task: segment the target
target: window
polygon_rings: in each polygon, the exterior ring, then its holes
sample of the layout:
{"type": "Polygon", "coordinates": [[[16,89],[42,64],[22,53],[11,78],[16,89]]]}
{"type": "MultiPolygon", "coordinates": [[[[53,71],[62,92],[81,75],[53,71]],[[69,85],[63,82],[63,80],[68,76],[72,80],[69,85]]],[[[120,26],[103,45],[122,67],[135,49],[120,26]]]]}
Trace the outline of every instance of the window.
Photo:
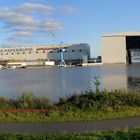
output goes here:
{"type": "Polygon", "coordinates": [[[31,54],[31,52],[28,53],[31,54]]]}
{"type": "Polygon", "coordinates": [[[80,52],[82,52],[81,48],[79,51],[80,52]]]}
{"type": "Polygon", "coordinates": [[[74,52],[74,50],[71,51],[74,52]]]}
{"type": "Polygon", "coordinates": [[[42,52],[45,53],[45,51],[42,52]]]}
{"type": "Polygon", "coordinates": [[[5,54],[8,55],[8,53],[5,54]]]}
{"type": "Polygon", "coordinates": [[[36,53],[38,53],[37,51],[36,53]]]}
{"type": "Polygon", "coordinates": [[[12,53],[11,53],[12,55],[14,54],[12,53]]]}
{"type": "Polygon", "coordinates": [[[52,53],[52,51],[49,52],[52,53]]]}
{"type": "Polygon", "coordinates": [[[25,52],[22,53],[25,54],[25,52]]]}
{"type": "Polygon", "coordinates": [[[19,54],[19,52],[16,53],[19,54]]]}
{"type": "Polygon", "coordinates": [[[61,51],[56,51],[59,53],[61,51]]]}
{"type": "Polygon", "coordinates": [[[1,55],[3,55],[2,52],[1,55]]]}

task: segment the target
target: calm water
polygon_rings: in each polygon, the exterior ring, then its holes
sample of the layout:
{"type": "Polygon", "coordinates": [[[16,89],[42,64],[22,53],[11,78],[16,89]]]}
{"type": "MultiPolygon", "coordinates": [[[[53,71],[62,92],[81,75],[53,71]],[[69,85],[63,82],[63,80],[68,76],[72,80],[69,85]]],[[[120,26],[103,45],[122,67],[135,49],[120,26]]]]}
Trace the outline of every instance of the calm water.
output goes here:
{"type": "Polygon", "coordinates": [[[91,82],[94,76],[98,76],[101,83],[101,88],[113,89],[124,88],[122,89],[133,88],[140,88],[140,65],[128,65],[130,66],[122,65],[107,65],[105,66],[84,67],[64,68],[59,68],[37,69],[18,69],[0,70],[0,96],[4,96],[12,98],[15,98],[19,96],[25,91],[33,92],[35,95],[40,96],[46,97],[54,101],[55,101],[60,97],[67,95],[71,95],[70,94],[75,91],[78,92],[85,90],[90,87],[94,89],[94,86],[92,82],[91,82]]]}

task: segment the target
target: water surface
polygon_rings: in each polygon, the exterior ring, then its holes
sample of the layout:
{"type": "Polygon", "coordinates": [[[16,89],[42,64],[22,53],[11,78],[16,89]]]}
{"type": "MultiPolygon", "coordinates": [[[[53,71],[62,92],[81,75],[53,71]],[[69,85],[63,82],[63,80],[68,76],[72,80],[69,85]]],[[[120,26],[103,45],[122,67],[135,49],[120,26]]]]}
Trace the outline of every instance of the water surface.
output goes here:
{"type": "Polygon", "coordinates": [[[85,90],[88,88],[94,88],[93,81],[92,83],[93,77],[98,76],[101,83],[101,88],[114,89],[123,89],[132,88],[139,89],[140,87],[140,65],[105,65],[103,66],[84,67],[80,67],[54,68],[49,68],[45,69],[41,68],[31,69],[14,69],[0,70],[0,96],[3,96],[11,98],[16,98],[26,91],[32,92],[37,96],[47,97],[48,98],[54,101],[56,101],[59,97],[63,97],[64,96],[69,95],[74,92],[76,92],[80,93],[80,92],[85,90]]]}

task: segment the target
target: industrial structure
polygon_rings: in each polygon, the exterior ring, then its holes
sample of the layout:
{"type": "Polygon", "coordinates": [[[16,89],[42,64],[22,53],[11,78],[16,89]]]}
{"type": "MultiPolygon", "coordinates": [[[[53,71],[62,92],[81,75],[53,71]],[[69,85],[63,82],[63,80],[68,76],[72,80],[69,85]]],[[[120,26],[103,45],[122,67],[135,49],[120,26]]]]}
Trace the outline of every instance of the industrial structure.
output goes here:
{"type": "Polygon", "coordinates": [[[129,63],[127,64],[136,63],[140,63],[140,32],[118,32],[120,33],[115,33],[102,36],[102,63],[106,64],[109,63],[129,63]]]}
{"type": "Polygon", "coordinates": [[[12,61],[13,62],[33,62],[31,63],[37,62],[39,63],[47,61],[54,61],[57,66],[61,61],[61,59],[65,60],[66,64],[77,64],[82,63],[85,61],[87,62],[88,59],[90,59],[90,47],[88,44],[84,43],[80,43],[81,44],[58,45],[51,45],[45,46],[47,45],[37,46],[30,46],[20,47],[16,47],[0,48],[0,62],[12,61]],[[63,51],[63,59],[62,56],[62,49],[63,51]]]}

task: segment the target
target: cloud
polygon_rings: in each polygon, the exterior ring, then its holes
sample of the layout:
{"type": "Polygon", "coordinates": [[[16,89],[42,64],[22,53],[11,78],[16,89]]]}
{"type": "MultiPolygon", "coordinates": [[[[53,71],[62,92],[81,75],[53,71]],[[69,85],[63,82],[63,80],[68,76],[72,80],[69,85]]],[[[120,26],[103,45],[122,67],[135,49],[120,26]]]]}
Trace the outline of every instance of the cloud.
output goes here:
{"type": "Polygon", "coordinates": [[[7,7],[0,7],[0,21],[2,24],[4,29],[12,34],[11,36],[7,38],[7,41],[11,41],[20,42],[20,40],[27,40],[24,38],[27,38],[35,36],[36,34],[45,35],[52,32],[53,33],[61,32],[65,29],[59,21],[49,17],[56,12],[62,12],[66,14],[72,14],[77,12],[78,11],[76,8],[69,6],[56,7],[49,5],[41,4],[29,3],[25,3],[18,6],[9,8],[7,7]]]}
{"type": "Polygon", "coordinates": [[[71,6],[66,5],[68,6],[63,6],[60,8],[59,8],[61,12],[61,13],[66,14],[74,14],[79,12],[79,10],[78,9],[71,6]]]}
{"type": "Polygon", "coordinates": [[[52,19],[43,20],[39,19],[35,19],[32,17],[28,15],[20,14],[22,13],[17,13],[11,10],[7,9],[0,9],[0,20],[5,23],[5,28],[13,28],[15,30],[21,31],[25,30],[32,31],[40,31],[41,28],[44,28],[44,31],[51,30],[60,30],[62,29],[62,25],[57,21],[52,19]],[[6,14],[3,14],[4,13],[6,14]]]}
{"type": "Polygon", "coordinates": [[[35,13],[48,14],[46,15],[51,14],[55,11],[55,8],[53,6],[49,5],[38,4],[30,3],[25,3],[19,6],[14,8],[15,11],[18,12],[25,14],[37,14],[35,13]]]}
{"type": "Polygon", "coordinates": [[[18,36],[18,38],[31,37],[34,35],[28,32],[19,32],[21,33],[14,34],[9,37],[8,40],[15,40],[18,36]]]}
{"type": "Polygon", "coordinates": [[[33,24],[27,24],[16,26],[14,29],[14,31],[23,31],[21,32],[25,31],[23,32],[27,31],[26,32],[38,33],[42,32],[41,33],[49,32],[53,32],[62,31],[63,29],[62,25],[57,21],[52,19],[48,19],[46,20],[37,20],[33,22],[31,23],[33,24]]]}
{"type": "Polygon", "coordinates": [[[33,39],[33,34],[26,32],[19,32],[21,33],[14,34],[7,38],[8,43],[9,42],[13,42],[20,43],[24,41],[24,42],[28,42],[26,41],[31,40],[32,37],[33,39]]]}
{"type": "Polygon", "coordinates": [[[63,29],[63,28],[60,23],[60,22],[57,21],[52,19],[47,19],[49,20],[43,20],[43,22],[39,22],[38,24],[41,28],[43,32],[43,29],[46,33],[47,31],[52,32],[50,31],[55,32],[57,30],[62,31],[63,29]]]}
{"type": "Polygon", "coordinates": [[[6,26],[9,27],[14,27],[18,25],[23,25],[28,24],[28,25],[33,23],[34,22],[36,21],[31,17],[20,13],[16,13],[16,12],[10,9],[5,8],[7,9],[2,8],[1,10],[0,8],[0,20],[5,23],[6,26]]]}
{"type": "Polygon", "coordinates": [[[23,45],[28,45],[36,42],[38,40],[34,38],[38,38],[39,37],[35,36],[36,35],[31,33],[25,32],[19,32],[21,33],[13,34],[7,38],[7,39],[2,45],[2,46],[7,47],[13,46],[11,47],[21,46],[21,43],[25,44],[23,45]]]}

